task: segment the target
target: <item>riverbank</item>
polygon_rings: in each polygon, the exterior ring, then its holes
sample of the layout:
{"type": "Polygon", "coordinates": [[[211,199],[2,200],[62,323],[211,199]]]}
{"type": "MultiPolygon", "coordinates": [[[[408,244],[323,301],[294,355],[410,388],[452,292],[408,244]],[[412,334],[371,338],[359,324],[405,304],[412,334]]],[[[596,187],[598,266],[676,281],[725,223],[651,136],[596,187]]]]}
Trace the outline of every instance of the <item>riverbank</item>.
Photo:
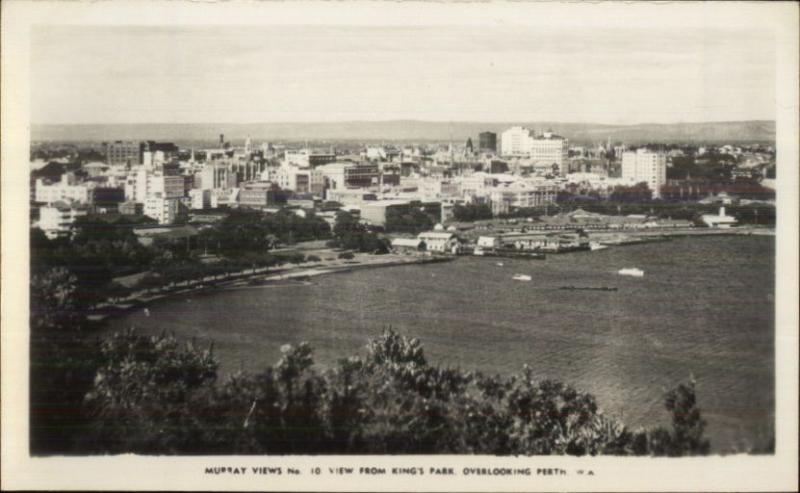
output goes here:
{"type": "MultiPolygon", "coordinates": [[[[257,268],[231,273],[222,278],[210,276],[187,282],[182,285],[168,285],[155,292],[147,291],[139,291],[126,298],[117,301],[102,304],[86,315],[87,319],[94,322],[101,322],[111,317],[120,315],[137,308],[145,308],[147,304],[177,295],[239,287],[273,284],[288,281],[304,280],[308,278],[331,274],[348,272],[361,269],[431,263],[453,260],[457,257],[407,255],[390,253],[382,255],[355,253],[352,259],[339,259],[331,249],[311,249],[306,252],[315,254],[324,260],[291,265],[280,268],[257,268]]],[[[775,232],[772,228],[743,226],[729,229],[697,228],[615,232],[590,232],[591,240],[610,247],[633,245],[663,241],[684,237],[734,235],[738,236],[761,235],[774,236],[775,232]]]]}
{"type": "Polygon", "coordinates": [[[232,273],[221,279],[209,276],[179,285],[166,286],[155,292],[135,292],[131,296],[115,302],[103,303],[87,314],[87,319],[92,322],[101,322],[111,317],[121,315],[133,309],[145,308],[150,303],[183,294],[215,291],[246,286],[276,284],[286,281],[304,280],[313,277],[329,274],[348,272],[361,269],[444,262],[454,260],[455,257],[437,256],[424,256],[392,254],[375,255],[355,253],[352,259],[344,259],[332,258],[328,260],[298,264],[277,269],[271,268],[258,268],[232,273]]]}
{"type": "Polygon", "coordinates": [[[648,243],[658,241],[666,241],[677,238],[703,236],[775,236],[774,228],[746,226],[727,229],[705,228],[660,229],[619,232],[615,231],[593,231],[589,233],[590,240],[609,246],[619,246],[648,243]]]}

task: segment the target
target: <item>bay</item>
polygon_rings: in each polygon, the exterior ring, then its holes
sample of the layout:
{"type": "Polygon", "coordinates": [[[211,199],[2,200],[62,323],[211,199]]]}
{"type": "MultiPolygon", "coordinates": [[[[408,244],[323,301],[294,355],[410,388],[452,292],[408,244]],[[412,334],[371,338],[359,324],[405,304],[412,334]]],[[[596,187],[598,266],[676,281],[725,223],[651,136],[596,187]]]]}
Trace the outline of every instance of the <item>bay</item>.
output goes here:
{"type": "Polygon", "coordinates": [[[595,395],[604,412],[621,418],[631,426],[669,425],[669,417],[663,406],[663,392],[677,384],[696,378],[699,405],[708,424],[707,433],[715,452],[730,452],[765,443],[774,432],[774,237],[718,236],[679,238],[672,241],[550,256],[544,261],[474,258],[461,258],[449,263],[370,269],[313,278],[309,283],[240,288],[202,294],[185,294],[150,305],[148,317],[141,310],[109,322],[108,332],[132,326],[145,333],[168,331],[183,339],[195,338],[200,346],[213,341],[225,375],[240,369],[256,371],[278,360],[281,345],[307,341],[315,348],[315,360],[322,369],[341,358],[362,352],[367,341],[389,326],[422,340],[429,363],[494,373],[519,372],[526,363],[542,378],[553,378],[595,395]],[[562,286],[617,287],[617,291],[574,291],[557,289],[562,286]],[[646,272],[642,278],[619,276],[618,269],[635,266],[646,272]],[[531,275],[532,282],[512,281],[514,274],[531,275]]]}

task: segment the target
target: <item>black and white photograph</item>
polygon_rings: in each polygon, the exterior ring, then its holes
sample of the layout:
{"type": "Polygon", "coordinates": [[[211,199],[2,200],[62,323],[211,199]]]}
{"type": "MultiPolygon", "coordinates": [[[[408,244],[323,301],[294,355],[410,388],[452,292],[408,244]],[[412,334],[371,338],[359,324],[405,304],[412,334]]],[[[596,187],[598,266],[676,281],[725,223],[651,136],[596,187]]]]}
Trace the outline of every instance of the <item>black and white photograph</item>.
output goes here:
{"type": "MultiPolygon", "coordinates": [[[[370,481],[375,489],[424,489],[448,477],[491,490],[491,480],[518,481],[512,489],[556,488],[603,473],[592,461],[610,458],[663,467],[712,457],[722,468],[736,461],[794,461],[792,476],[741,484],[768,489],[797,481],[797,302],[797,242],[797,98],[783,99],[797,73],[783,73],[786,39],[797,41],[797,4],[760,2],[615,3],[381,3],[313,4],[305,11],[282,2],[181,5],[77,2],[25,31],[23,118],[17,129],[13,163],[3,148],[3,359],[8,362],[10,345],[21,350],[23,374],[3,371],[4,405],[11,376],[20,403],[13,449],[36,463],[127,459],[153,461],[203,457],[190,480],[231,480],[230,489],[277,487],[233,481],[238,476],[296,475],[320,491],[340,481],[370,481]],[[794,397],[793,417],[778,409],[794,397]],[[8,263],[26,277],[9,279],[8,263]],[[23,254],[6,255],[12,239],[23,254]]],[[[4,15],[34,2],[4,2],[4,15]]],[[[3,39],[3,58],[16,57],[3,39]]]]}

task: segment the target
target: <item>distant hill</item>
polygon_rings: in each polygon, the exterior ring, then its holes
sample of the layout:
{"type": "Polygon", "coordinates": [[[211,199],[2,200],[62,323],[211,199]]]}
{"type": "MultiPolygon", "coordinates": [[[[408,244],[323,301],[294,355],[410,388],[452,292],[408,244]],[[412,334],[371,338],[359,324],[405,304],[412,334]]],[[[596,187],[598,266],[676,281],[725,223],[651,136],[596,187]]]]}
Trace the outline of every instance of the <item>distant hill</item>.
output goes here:
{"type": "Polygon", "coordinates": [[[214,141],[224,132],[226,140],[237,141],[249,135],[256,141],[349,140],[378,141],[464,141],[469,137],[475,139],[481,131],[499,132],[513,125],[522,125],[538,131],[550,129],[578,143],[600,142],[609,139],[632,144],[647,142],[712,142],[775,141],[775,121],[761,121],[617,125],[546,122],[509,122],[505,123],[455,122],[441,122],[406,120],[372,122],[362,121],[318,123],[195,124],[101,124],[79,125],[32,125],[32,140],[72,141],[143,140],[192,141],[214,141]]]}

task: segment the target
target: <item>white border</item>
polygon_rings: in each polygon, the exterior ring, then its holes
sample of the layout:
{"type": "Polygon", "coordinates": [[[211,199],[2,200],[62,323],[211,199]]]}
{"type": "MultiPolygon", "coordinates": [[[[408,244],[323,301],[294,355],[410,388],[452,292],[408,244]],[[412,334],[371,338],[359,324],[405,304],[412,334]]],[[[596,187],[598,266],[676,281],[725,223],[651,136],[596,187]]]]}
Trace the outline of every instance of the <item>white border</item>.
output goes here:
{"type": "Polygon", "coordinates": [[[313,490],[340,491],[405,490],[438,491],[619,490],[685,491],[694,490],[792,490],[797,486],[798,350],[798,107],[798,6],[794,3],[745,2],[673,3],[606,2],[589,4],[561,3],[463,3],[335,2],[331,3],[199,2],[66,2],[10,0],[2,3],[2,290],[2,488],[7,489],[313,490]],[[776,35],[777,76],[778,214],[776,301],[776,455],[760,457],[738,456],[678,459],[534,457],[530,458],[469,456],[397,457],[254,457],[162,458],[129,456],[86,458],[29,458],[27,453],[28,161],[29,124],[28,51],[31,26],[43,24],[254,25],[514,25],[536,27],[592,25],[609,27],[646,26],[658,27],[676,20],[689,27],[756,26],[773,29],[776,35]],[[422,477],[311,476],[310,467],[367,466],[449,466],[460,470],[466,467],[545,467],[593,469],[595,476],[541,476],[502,478],[484,476],[422,477]],[[264,466],[279,465],[301,469],[302,476],[210,476],[203,473],[205,466],[264,466]]]}

